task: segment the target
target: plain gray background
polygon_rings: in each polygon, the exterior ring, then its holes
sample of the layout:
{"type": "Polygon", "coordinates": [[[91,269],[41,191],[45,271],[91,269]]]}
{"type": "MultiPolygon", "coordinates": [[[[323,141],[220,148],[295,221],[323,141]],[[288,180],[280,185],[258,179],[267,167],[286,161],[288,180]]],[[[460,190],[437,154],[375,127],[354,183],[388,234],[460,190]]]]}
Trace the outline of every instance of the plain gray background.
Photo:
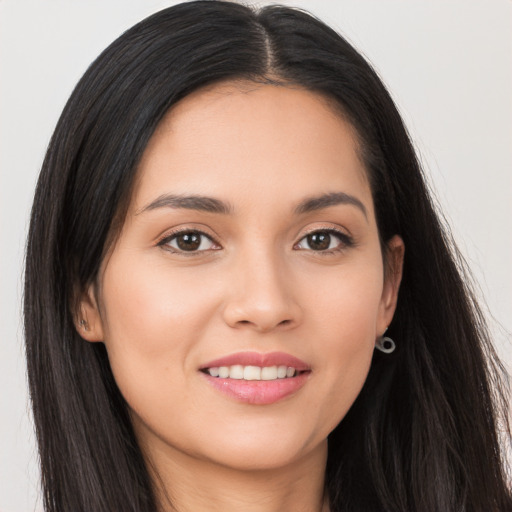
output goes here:
{"type": "MultiPolygon", "coordinates": [[[[280,3],[306,8],[348,37],[372,62],[391,91],[405,119],[439,201],[493,316],[498,349],[509,366],[512,362],[510,344],[512,298],[512,0],[299,0],[280,3]]],[[[0,0],[0,228],[1,244],[0,275],[0,512],[39,511],[37,457],[32,431],[25,380],[20,309],[22,297],[22,264],[27,222],[35,181],[53,128],[71,90],[88,65],[115,37],[145,16],[176,2],[151,0],[0,0]]],[[[251,2],[258,6],[268,2],[251,2]]]]}

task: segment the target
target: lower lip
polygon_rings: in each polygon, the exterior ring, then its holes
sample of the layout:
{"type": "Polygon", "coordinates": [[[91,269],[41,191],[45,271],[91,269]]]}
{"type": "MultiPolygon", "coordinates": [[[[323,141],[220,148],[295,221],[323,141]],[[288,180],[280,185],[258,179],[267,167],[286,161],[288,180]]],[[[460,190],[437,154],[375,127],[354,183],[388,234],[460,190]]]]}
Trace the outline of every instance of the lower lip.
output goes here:
{"type": "Polygon", "coordinates": [[[215,377],[202,373],[207,380],[209,384],[219,391],[230,397],[235,399],[240,402],[257,405],[266,405],[275,403],[293,394],[303,387],[311,372],[304,372],[297,376],[289,378],[279,379],[268,381],[252,381],[232,379],[226,379],[215,377]]]}

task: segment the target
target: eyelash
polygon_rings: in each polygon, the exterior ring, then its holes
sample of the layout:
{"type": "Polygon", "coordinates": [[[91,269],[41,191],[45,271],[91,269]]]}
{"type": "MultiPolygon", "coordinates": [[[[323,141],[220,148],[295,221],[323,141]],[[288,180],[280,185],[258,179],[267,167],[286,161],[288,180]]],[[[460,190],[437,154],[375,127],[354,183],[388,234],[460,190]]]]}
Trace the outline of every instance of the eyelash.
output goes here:
{"type": "MultiPolygon", "coordinates": [[[[352,237],[345,233],[332,228],[315,229],[305,234],[294,246],[295,247],[310,236],[321,233],[336,237],[340,242],[339,246],[332,249],[324,250],[304,249],[297,250],[306,250],[323,255],[329,255],[339,253],[356,245],[352,237]]],[[[181,235],[192,234],[207,238],[213,245],[219,245],[209,234],[197,229],[183,229],[171,233],[167,235],[158,242],[157,246],[161,247],[173,253],[188,256],[194,256],[205,252],[209,250],[220,250],[218,249],[208,249],[187,251],[167,245],[181,235]]]]}
{"type": "MultiPolygon", "coordinates": [[[[168,244],[181,235],[191,234],[198,235],[201,237],[204,237],[211,241],[213,244],[218,245],[216,241],[212,237],[206,233],[200,230],[196,229],[181,229],[183,230],[178,230],[167,235],[157,243],[157,246],[161,247],[166,250],[173,253],[182,255],[187,256],[194,256],[206,252],[206,250],[196,251],[189,251],[181,250],[178,248],[170,247],[168,244]]],[[[217,249],[209,249],[212,250],[219,250],[217,249]]]]}
{"type": "MultiPolygon", "coordinates": [[[[305,234],[294,247],[310,236],[321,233],[338,238],[339,242],[339,246],[332,249],[324,250],[320,250],[316,251],[312,249],[309,249],[313,252],[323,255],[327,255],[339,253],[347,249],[355,246],[354,239],[349,235],[341,231],[337,230],[333,228],[318,228],[320,229],[315,229],[305,234]]],[[[307,250],[306,248],[301,250],[307,250]]]]}

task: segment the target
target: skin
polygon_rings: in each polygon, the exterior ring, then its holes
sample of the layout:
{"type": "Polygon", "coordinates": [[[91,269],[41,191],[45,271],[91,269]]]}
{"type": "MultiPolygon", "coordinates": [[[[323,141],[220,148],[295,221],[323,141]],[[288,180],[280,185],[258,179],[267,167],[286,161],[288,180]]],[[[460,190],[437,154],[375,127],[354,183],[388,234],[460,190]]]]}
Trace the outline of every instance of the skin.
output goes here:
{"type": "Polygon", "coordinates": [[[79,330],[86,341],[105,343],[117,384],[129,405],[135,430],[156,482],[162,510],[173,510],[170,500],[179,511],[328,511],[323,492],[328,435],[342,419],[358,395],[367,376],[376,341],[392,320],[397,299],[404,248],[399,236],[389,241],[385,272],[368,180],[358,153],[355,131],[317,94],[298,88],[225,82],[188,95],[167,114],[150,141],[141,162],[137,182],[122,232],[103,264],[99,280],[82,300],[81,313],[88,324],[79,330]],[[198,368],[208,362],[240,351],[285,352],[305,361],[312,369],[303,388],[274,404],[257,405],[240,402],[215,390],[198,368]],[[167,206],[147,207],[164,194],[211,196],[231,205],[229,215],[167,206]],[[351,195],[363,204],[336,204],[306,213],[295,213],[296,206],[310,196],[339,192],[351,195]],[[198,251],[179,252],[178,239],[168,239],[175,229],[206,232],[198,251]],[[330,235],[330,250],[320,250],[305,235],[328,229],[339,230],[341,237],[330,235]]]}

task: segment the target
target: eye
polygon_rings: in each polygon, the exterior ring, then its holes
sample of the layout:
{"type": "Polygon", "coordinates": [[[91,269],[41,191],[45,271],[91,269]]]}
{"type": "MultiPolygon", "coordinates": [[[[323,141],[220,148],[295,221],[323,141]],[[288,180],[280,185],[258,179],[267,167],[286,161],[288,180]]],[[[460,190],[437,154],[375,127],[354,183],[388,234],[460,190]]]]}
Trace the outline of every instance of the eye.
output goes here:
{"type": "Polygon", "coordinates": [[[209,236],[202,232],[193,230],[186,230],[188,231],[183,231],[167,236],[158,243],[159,246],[169,249],[173,252],[199,252],[218,249],[219,247],[209,236]]]}
{"type": "Polygon", "coordinates": [[[304,237],[296,244],[295,248],[304,250],[305,249],[320,252],[334,252],[343,250],[344,248],[353,246],[353,240],[349,235],[333,229],[325,229],[319,230],[310,233],[304,237]]]}

